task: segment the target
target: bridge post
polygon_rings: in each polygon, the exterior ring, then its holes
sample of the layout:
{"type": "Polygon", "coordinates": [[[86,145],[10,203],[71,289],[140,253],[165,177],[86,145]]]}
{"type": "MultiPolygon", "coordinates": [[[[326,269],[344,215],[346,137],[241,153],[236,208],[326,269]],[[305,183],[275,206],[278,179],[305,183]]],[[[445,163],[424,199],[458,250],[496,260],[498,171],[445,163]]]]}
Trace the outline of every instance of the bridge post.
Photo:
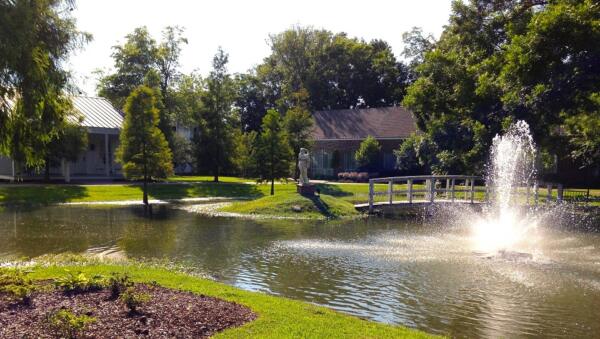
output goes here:
{"type": "Polygon", "coordinates": [[[539,185],[537,181],[534,184],[534,203],[536,207],[538,206],[539,194],[539,185]]]}
{"type": "Polygon", "coordinates": [[[372,180],[370,180],[369,183],[369,213],[371,213],[373,212],[374,194],[374,184],[372,180]]]}
{"type": "Polygon", "coordinates": [[[470,179],[470,203],[473,204],[474,202],[474,184],[475,180],[474,179],[470,179]]]}
{"type": "Polygon", "coordinates": [[[454,202],[455,198],[455,181],[454,177],[451,181],[451,201],[454,202]]]}
{"type": "Polygon", "coordinates": [[[389,205],[392,205],[393,203],[393,181],[391,178],[388,183],[388,195],[389,205]]]}
{"type": "Polygon", "coordinates": [[[562,203],[563,201],[563,186],[562,184],[558,184],[557,187],[557,201],[558,203],[562,203]]]}
{"type": "Polygon", "coordinates": [[[530,202],[530,186],[529,182],[527,182],[526,191],[526,205],[529,206],[530,202]]]}
{"type": "Polygon", "coordinates": [[[446,179],[445,194],[445,198],[448,199],[450,194],[449,189],[450,191],[450,181],[451,181],[450,179],[446,179]]]}
{"type": "Polygon", "coordinates": [[[550,183],[546,185],[547,190],[547,194],[546,201],[548,203],[552,201],[552,196],[553,184],[550,183]]]}
{"type": "Polygon", "coordinates": [[[407,182],[407,197],[409,204],[412,204],[413,196],[413,181],[412,179],[408,179],[407,182]]]}
{"type": "Polygon", "coordinates": [[[429,184],[429,199],[430,203],[433,203],[435,198],[435,188],[436,180],[432,178],[428,180],[429,184]]]}

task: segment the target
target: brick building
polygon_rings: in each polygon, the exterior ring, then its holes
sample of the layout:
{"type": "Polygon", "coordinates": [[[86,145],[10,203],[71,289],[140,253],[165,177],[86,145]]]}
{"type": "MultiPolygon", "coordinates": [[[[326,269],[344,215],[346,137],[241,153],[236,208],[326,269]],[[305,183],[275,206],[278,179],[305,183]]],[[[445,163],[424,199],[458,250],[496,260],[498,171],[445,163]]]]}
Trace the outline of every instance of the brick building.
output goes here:
{"type": "Polygon", "coordinates": [[[394,107],[319,111],[313,113],[315,124],[313,133],[314,143],[312,149],[312,155],[311,176],[316,177],[333,177],[337,172],[358,170],[354,156],[361,143],[369,134],[378,140],[382,149],[380,157],[378,173],[394,172],[395,158],[393,151],[408,137],[417,130],[412,112],[400,106],[394,107]],[[333,168],[332,159],[338,157],[338,168],[333,168]]]}

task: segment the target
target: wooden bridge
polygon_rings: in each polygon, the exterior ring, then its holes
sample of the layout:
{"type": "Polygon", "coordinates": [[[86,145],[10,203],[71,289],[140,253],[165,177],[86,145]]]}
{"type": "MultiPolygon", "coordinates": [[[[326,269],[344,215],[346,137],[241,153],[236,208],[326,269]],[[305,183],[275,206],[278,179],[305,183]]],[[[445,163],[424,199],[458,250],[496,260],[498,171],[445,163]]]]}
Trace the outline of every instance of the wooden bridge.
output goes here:
{"type": "MultiPolygon", "coordinates": [[[[409,206],[438,203],[454,203],[479,204],[488,202],[490,193],[483,177],[462,175],[423,175],[421,176],[406,176],[369,179],[369,186],[368,203],[354,205],[357,209],[362,210],[368,209],[369,213],[373,212],[375,207],[395,205],[400,206],[409,206]],[[385,187],[384,191],[375,190],[377,185],[385,187]],[[385,199],[378,198],[385,197],[385,199]]],[[[512,194],[522,196],[525,204],[538,204],[540,200],[539,188],[545,186],[548,191],[544,201],[549,202],[554,200],[552,193],[555,186],[557,191],[556,201],[562,202],[563,188],[561,184],[533,182],[515,190],[512,194]]]]}

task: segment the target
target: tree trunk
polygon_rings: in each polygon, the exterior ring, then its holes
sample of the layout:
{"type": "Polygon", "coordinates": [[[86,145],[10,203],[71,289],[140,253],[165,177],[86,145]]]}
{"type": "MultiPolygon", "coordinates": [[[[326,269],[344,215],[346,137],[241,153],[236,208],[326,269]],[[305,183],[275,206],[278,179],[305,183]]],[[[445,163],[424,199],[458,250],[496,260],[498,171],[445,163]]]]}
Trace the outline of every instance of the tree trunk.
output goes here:
{"type": "Polygon", "coordinates": [[[148,206],[148,200],[147,183],[147,177],[148,176],[144,175],[143,184],[143,202],[145,206],[148,206]]]}
{"type": "Polygon", "coordinates": [[[271,181],[271,188],[270,195],[274,195],[274,178],[272,178],[271,181]]]}

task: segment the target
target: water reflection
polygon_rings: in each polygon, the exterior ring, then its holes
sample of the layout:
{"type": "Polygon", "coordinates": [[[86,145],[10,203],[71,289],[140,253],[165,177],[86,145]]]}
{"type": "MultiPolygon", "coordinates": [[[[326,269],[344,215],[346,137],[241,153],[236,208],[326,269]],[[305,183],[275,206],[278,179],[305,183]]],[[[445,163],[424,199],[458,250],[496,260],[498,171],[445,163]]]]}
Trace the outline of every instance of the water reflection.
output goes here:
{"type": "Polygon", "coordinates": [[[594,233],[580,233],[546,230],[543,246],[538,249],[533,260],[505,260],[481,257],[471,252],[467,230],[442,228],[432,225],[384,220],[324,223],[316,222],[234,220],[223,218],[207,218],[182,210],[160,207],[150,219],[138,208],[51,207],[33,210],[9,209],[0,212],[0,258],[32,257],[50,253],[71,252],[126,256],[132,258],[165,258],[192,266],[224,282],[250,290],[258,290],[324,305],[369,319],[412,326],[431,332],[460,337],[505,337],[526,336],[593,337],[600,332],[597,311],[600,306],[600,237],[594,233]]]}

